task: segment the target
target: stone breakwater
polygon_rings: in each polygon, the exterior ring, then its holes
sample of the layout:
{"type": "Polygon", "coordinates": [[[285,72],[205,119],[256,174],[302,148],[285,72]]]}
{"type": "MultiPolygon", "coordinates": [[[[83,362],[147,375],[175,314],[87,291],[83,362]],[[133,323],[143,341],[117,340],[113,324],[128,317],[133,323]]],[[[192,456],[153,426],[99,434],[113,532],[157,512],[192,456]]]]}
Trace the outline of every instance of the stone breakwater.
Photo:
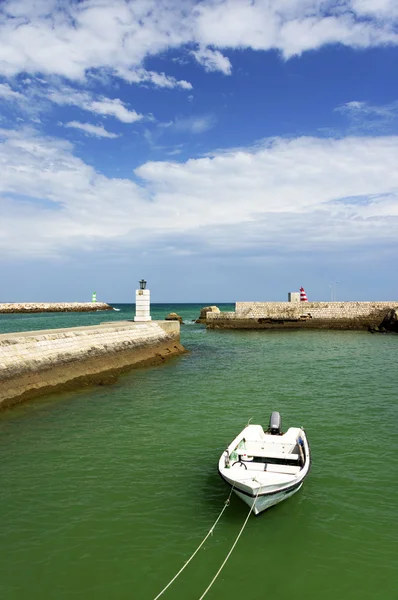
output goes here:
{"type": "Polygon", "coordinates": [[[206,313],[206,324],[208,329],[319,329],[364,330],[379,326],[390,311],[398,309],[398,301],[393,302],[299,302],[295,303],[285,302],[240,302],[236,303],[234,312],[206,313]]]}
{"type": "Polygon", "coordinates": [[[51,312],[86,312],[108,310],[113,310],[112,306],[102,302],[89,302],[83,303],[74,302],[70,303],[0,303],[0,313],[6,314],[9,313],[28,313],[51,312]]]}
{"type": "Polygon", "coordinates": [[[200,310],[200,314],[198,318],[195,322],[198,323],[206,323],[207,314],[210,313],[215,313],[220,314],[220,310],[217,306],[213,305],[212,305],[204,307],[200,310]]]}
{"type": "Polygon", "coordinates": [[[33,397],[66,389],[75,389],[85,385],[113,383],[120,373],[139,365],[160,363],[169,357],[186,351],[180,343],[180,324],[176,322],[153,321],[146,323],[133,323],[129,322],[107,323],[97,326],[8,334],[0,334],[0,409],[33,397]]]}

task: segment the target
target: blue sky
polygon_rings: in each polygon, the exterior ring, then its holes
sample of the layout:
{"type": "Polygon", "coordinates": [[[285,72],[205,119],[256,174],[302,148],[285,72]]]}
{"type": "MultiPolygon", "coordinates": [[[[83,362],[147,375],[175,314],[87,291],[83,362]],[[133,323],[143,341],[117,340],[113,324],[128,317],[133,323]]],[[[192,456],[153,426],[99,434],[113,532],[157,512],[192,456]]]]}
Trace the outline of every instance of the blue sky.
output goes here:
{"type": "Polygon", "coordinates": [[[138,279],[147,278],[154,302],[233,302],[239,300],[284,300],[303,284],[310,300],[330,300],[333,281],[337,300],[386,300],[398,298],[396,271],[398,228],[398,3],[394,0],[201,0],[91,0],[58,2],[54,0],[10,0],[0,4],[0,264],[2,301],[88,301],[95,289],[99,299],[112,302],[132,302],[138,279]]]}

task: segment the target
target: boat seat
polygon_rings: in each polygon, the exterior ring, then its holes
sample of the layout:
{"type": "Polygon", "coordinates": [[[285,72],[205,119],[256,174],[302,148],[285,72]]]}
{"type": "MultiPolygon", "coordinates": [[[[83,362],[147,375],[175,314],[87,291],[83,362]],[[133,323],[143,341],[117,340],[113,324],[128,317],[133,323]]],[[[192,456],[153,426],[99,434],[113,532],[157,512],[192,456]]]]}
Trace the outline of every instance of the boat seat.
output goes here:
{"type": "Polygon", "coordinates": [[[246,440],[242,446],[244,448],[246,448],[248,454],[256,455],[258,451],[264,451],[280,453],[282,452],[287,453],[293,452],[297,445],[296,440],[294,443],[286,442],[263,442],[259,441],[257,442],[246,440]]]}
{"type": "Polygon", "coordinates": [[[281,465],[271,464],[266,464],[266,466],[265,470],[268,472],[279,473],[290,474],[294,474],[294,475],[301,471],[301,467],[299,466],[281,465]]]}
{"type": "Polygon", "coordinates": [[[235,452],[240,456],[244,455],[248,455],[256,457],[271,458],[277,459],[294,461],[298,461],[300,457],[299,454],[293,453],[288,453],[278,452],[273,449],[268,448],[262,449],[257,448],[253,454],[246,449],[236,449],[235,452]]]}

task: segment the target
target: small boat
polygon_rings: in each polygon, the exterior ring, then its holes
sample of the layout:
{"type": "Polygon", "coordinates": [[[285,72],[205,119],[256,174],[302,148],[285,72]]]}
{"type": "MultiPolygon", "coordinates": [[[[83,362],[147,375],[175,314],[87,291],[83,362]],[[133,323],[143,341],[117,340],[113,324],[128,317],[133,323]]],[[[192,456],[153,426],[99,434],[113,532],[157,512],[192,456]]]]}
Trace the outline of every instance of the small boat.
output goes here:
{"type": "Polygon", "coordinates": [[[302,487],[304,480],[309,472],[311,460],[310,449],[304,429],[291,427],[284,434],[281,429],[281,418],[279,412],[272,412],[268,428],[265,432],[261,425],[248,424],[221,455],[218,466],[219,474],[233,489],[234,493],[238,496],[248,505],[253,507],[253,512],[257,515],[272,506],[292,496],[302,487]]]}

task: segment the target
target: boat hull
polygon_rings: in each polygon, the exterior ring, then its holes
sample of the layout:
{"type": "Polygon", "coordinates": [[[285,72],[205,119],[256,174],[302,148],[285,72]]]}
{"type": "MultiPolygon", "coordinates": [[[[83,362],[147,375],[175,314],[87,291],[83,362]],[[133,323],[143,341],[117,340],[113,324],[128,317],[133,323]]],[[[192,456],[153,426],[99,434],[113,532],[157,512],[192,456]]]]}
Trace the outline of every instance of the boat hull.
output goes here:
{"type": "Polygon", "coordinates": [[[243,493],[238,490],[234,487],[234,493],[246,503],[249,507],[253,507],[253,514],[258,515],[266,510],[271,507],[289,498],[297,492],[299,491],[303,484],[303,481],[301,481],[298,486],[293,489],[286,491],[280,491],[273,494],[260,495],[256,498],[243,493]]]}

